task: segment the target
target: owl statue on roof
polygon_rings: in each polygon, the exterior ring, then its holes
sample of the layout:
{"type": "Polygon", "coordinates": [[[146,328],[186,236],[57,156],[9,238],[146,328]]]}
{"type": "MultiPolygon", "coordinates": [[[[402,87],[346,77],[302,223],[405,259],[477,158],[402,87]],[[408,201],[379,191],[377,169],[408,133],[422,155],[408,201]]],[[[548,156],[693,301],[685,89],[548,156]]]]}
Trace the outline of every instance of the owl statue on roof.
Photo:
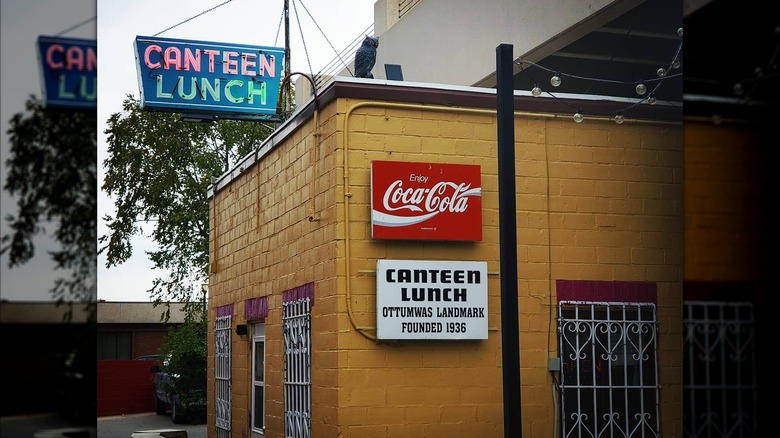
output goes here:
{"type": "Polygon", "coordinates": [[[377,49],[379,45],[379,37],[366,35],[361,46],[358,49],[356,53],[354,62],[355,72],[354,76],[361,78],[373,78],[373,75],[371,71],[376,62],[377,49]]]}

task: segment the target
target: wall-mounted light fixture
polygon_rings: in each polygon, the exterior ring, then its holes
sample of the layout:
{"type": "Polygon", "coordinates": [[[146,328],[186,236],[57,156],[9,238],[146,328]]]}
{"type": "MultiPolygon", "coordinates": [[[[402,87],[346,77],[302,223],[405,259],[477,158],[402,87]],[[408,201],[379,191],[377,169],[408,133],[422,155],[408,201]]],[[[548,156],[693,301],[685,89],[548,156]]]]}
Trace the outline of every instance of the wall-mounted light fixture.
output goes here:
{"type": "Polygon", "coordinates": [[[240,336],[245,335],[248,333],[247,326],[246,324],[240,324],[238,325],[237,325],[235,330],[236,334],[240,336]]]}

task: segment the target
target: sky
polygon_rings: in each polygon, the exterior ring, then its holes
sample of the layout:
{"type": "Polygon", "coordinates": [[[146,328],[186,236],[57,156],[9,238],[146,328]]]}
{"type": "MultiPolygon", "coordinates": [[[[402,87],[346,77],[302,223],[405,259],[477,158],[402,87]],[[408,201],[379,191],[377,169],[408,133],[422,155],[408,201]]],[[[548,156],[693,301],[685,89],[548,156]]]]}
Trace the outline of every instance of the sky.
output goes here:
{"type": "MultiPolygon", "coordinates": [[[[37,59],[36,42],[39,36],[57,36],[88,39],[96,39],[96,6],[94,0],[0,0],[0,121],[0,186],[4,186],[7,174],[5,163],[9,156],[9,120],[17,113],[24,112],[24,106],[30,95],[41,97],[41,84],[37,59]]],[[[58,277],[69,277],[69,273],[56,270],[46,251],[58,249],[57,243],[44,233],[34,240],[36,255],[31,261],[19,267],[9,268],[7,255],[0,255],[0,298],[12,301],[53,301],[50,291],[58,277]]],[[[5,217],[10,214],[17,215],[16,200],[6,191],[0,189],[0,235],[6,235],[10,230],[5,217]]],[[[51,224],[43,223],[44,227],[49,226],[49,231],[53,231],[51,224]]]]}
{"type": "MultiPolygon", "coordinates": [[[[112,114],[121,112],[121,105],[127,94],[140,97],[133,43],[137,36],[157,36],[167,38],[278,47],[284,47],[284,29],[280,27],[284,0],[191,0],[184,2],[176,0],[137,0],[131,1],[97,0],[98,77],[98,160],[101,164],[107,157],[106,122],[112,114]]],[[[374,0],[289,0],[289,11],[292,71],[317,73],[337,56],[336,52],[350,46],[374,21],[374,0]]],[[[98,256],[98,299],[109,301],[150,301],[149,290],[155,277],[165,276],[164,272],[152,269],[153,265],[143,252],[156,249],[154,243],[148,237],[139,237],[133,240],[133,258],[118,267],[105,268],[105,257],[98,256]]],[[[98,219],[114,211],[113,201],[104,192],[98,191],[98,219]]],[[[98,221],[98,237],[108,231],[103,221],[98,221]]],[[[99,166],[98,185],[102,184],[103,172],[99,166]]],[[[151,225],[146,227],[148,236],[151,225]]]]}

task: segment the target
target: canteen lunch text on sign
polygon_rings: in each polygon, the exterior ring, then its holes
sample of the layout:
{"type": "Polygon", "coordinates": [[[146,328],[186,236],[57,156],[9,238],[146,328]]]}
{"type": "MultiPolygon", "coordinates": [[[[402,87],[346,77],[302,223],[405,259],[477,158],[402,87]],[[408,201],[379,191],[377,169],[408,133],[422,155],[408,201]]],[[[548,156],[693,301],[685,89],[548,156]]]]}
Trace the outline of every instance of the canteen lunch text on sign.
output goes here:
{"type": "Polygon", "coordinates": [[[173,111],[185,113],[228,114],[275,114],[284,52],[282,48],[159,38],[137,36],[135,43],[136,58],[143,108],[173,111]]]}
{"type": "Polygon", "coordinates": [[[377,335],[379,339],[448,339],[452,340],[475,339],[487,339],[488,334],[487,285],[487,262],[470,261],[377,260],[377,335]]]}
{"type": "Polygon", "coordinates": [[[37,47],[42,84],[43,103],[45,107],[84,109],[96,109],[97,91],[97,63],[96,40],[92,40],[73,38],[38,36],[37,47]]]}

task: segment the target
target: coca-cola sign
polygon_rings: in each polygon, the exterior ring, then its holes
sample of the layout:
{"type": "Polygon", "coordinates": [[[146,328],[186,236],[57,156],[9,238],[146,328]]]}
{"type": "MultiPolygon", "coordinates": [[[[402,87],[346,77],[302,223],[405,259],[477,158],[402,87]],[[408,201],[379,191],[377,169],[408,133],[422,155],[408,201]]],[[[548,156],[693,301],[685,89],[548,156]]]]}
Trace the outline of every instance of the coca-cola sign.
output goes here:
{"type": "Polygon", "coordinates": [[[466,241],[478,241],[482,240],[481,177],[479,165],[398,162],[388,161],[373,161],[371,168],[371,206],[372,238],[379,239],[445,240],[466,241]]]}

